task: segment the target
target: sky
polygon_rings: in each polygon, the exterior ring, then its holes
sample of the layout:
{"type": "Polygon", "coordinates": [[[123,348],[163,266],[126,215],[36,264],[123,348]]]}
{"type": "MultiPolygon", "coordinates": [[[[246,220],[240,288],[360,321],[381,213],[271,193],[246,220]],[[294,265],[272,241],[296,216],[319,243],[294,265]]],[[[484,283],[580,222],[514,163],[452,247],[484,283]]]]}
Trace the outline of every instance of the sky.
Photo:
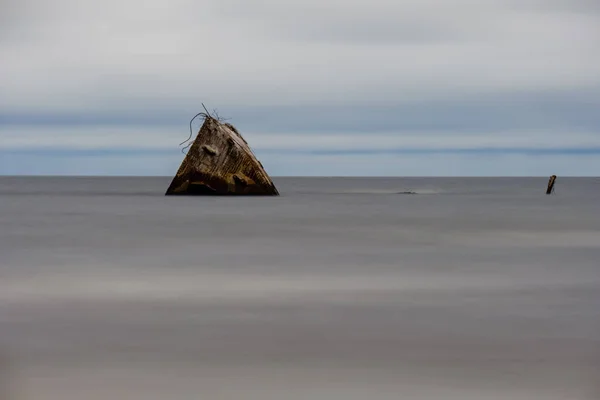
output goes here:
{"type": "Polygon", "coordinates": [[[550,176],[600,176],[600,0],[367,0],[0,0],[0,175],[174,175],[184,156],[179,145],[189,135],[189,120],[202,109],[202,103],[237,127],[272,176],[550,176]]]}

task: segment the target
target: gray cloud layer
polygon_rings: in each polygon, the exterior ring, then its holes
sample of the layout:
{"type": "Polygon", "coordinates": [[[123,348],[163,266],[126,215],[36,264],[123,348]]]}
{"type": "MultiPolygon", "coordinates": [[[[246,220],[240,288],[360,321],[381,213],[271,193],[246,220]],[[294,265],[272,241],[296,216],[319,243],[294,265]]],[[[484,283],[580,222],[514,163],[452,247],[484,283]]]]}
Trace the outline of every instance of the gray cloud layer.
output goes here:
{"type": "MultiPolygon", "coordinates": [[[[51,110],[82,109],[89,107],[118,108],[126,105],[171,103],[181,105],[200,98],[216,104],[296,104],[405,101],[495,92],[584,88],[599,85],[600,54],[597,50],[600,37],[600,20],[597,13],[559,11],[569,3],[556,1],[551,9],[535,8],[536,2],[527,2],[528,6],[506,7],[506,2],[486,0],[427,1],[417,0],[403,1],[377,0],[369,2],[305,0],[301,2],[216,0],[203,2],[152,0],[110,0],[102,2],[67,0],[40,2],[10,3],[8,7],[12,22],[3,32],[0,101],[3,109],[16,111],[34,107],[51,110]]],[[[587,2],[572,2],[571,10],[580,10],[587,2]]]]}
{"type": "Polygon", "coordinates": [[[14,151],[53,136],[53,148],[89,147],[92,142],[113,149],[139,142],[148,147],[166,149],[168,140],[178,143],[189,118],[199,110],[201,102],[215,108],[257,139],[257,150],[277,150],[273,143],[280,143],[282,151],[304,146],[298,138],[305,136],[315,151],[361,142],[352,136],[374,135],[380,143],[426,148],[432,144],[451,149],[467,140],[466,147],[514,146],[562,146],[566,148],[595,145],[600,134],[600,50],[600,3],[594,0],[404,0],[356,1],[352,0],[254,1],[230,0],[107,0],[102,2],[87,0],[25,1],[1,0],[0,25],[0,151],[14,151]],[[154,132],[148,142],[141,138],[148,131],[154,132]]]}

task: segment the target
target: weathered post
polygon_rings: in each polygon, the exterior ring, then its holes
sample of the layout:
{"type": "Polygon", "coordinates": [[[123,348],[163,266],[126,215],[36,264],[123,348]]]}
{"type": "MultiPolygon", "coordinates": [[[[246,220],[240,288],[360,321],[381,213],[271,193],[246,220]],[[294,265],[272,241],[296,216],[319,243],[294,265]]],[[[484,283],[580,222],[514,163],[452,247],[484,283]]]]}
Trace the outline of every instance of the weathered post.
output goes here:
{"type": "Polygon", "coordinates": [[[554,187],[557,176],[556,175],[552,175],[549,179],[549,180],[546,193],[548,195],[550,194],[554,191],[554,187]]]}

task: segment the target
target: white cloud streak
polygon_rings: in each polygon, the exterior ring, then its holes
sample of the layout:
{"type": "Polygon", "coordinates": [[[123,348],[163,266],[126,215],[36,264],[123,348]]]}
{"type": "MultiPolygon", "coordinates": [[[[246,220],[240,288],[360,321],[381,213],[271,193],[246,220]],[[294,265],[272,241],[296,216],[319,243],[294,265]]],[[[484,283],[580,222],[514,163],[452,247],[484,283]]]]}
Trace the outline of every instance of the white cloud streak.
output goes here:
{"type": "MultiPolygon", "coordinates": [[[[600,148],[600,136],[594,132],[503,131],[466,134],[459,132],[410,132],[347,133],[268,133],[247,132],[243,134],[253,148],[259,151],[352,151],[361,150],[365,151],[399,149],[448,150],[509,148],[566,150],[571,149],[600,148]]],[[[40,132],[40,127],[0,126],[0,150],[24,150],[31,148],[53,150],[89,150],[93,149],[154,150],[177,151],[177,144],[183,141],[187,134],[183,131],[161,127],[125,127],[87,126],[62,126],[44,127],[40,132]]]]}
{"type": "MultiPolygon", "coordinates": [[[[576,156],[570,155],[542,155],[531,157],[520,154],[465,155],[451,154],[436,154],[428,156],[406,154],[398,155],[332,155],[268,154],[260,158],[268,173],[274,176],[543,176],[545,180],[552,173],[562,176],[598,176],[600,169],[600,157],[593,155],[576,156]]],[[[0,156],[0,171],[7,175],[107,175],[173,176],[181,161],[181,155],[147,155],[141,154],[127,155],[71,156],[43,154],[13,156],[9,155],[0,156]]]]}

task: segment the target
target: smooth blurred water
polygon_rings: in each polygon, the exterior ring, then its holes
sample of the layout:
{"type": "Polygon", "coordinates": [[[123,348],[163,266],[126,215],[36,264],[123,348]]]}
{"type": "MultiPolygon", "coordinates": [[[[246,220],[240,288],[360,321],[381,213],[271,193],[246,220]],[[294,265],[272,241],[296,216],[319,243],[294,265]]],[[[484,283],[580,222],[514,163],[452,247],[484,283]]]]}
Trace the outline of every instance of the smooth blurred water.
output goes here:
{"type": "Polygon", "coordinates": [[[598,399],[600,395],[600,178],[565,178],[558,176],[555,195],[545,196],[546,178],[275,178],[281,196],[264,198],[164,197],[170,178],[114,178],[0,177],[0,399],[10,399],[365,399],[433,398],[446,399],[598,399]]]}

